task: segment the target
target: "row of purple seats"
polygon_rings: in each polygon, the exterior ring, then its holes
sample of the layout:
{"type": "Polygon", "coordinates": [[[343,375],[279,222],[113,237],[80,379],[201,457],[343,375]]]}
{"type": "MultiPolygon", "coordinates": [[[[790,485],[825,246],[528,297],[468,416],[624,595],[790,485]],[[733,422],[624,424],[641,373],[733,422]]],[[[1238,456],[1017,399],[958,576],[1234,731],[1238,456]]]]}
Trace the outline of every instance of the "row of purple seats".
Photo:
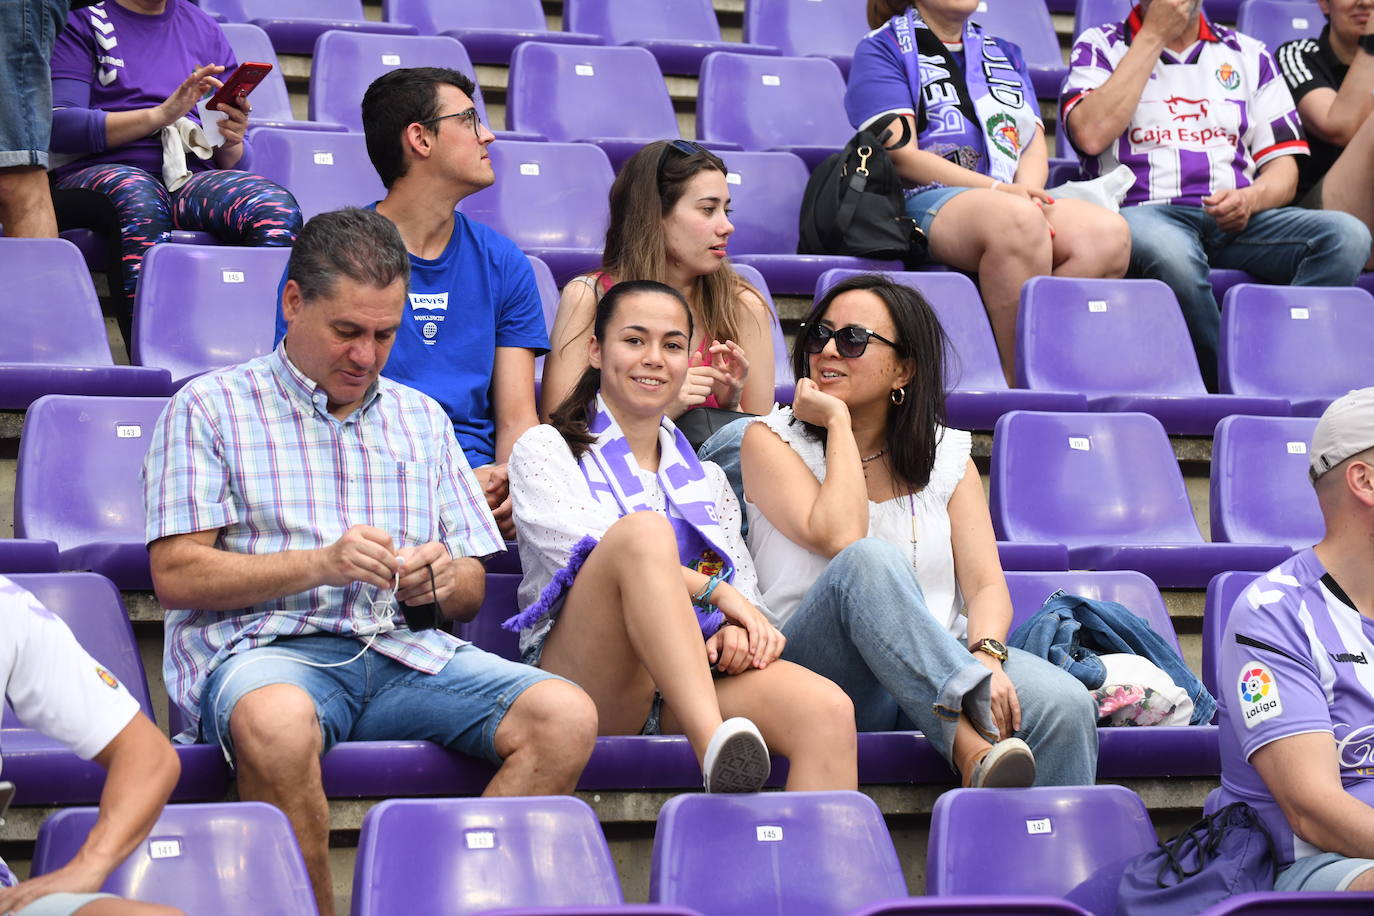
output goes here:
{"type": "Polygon", "coordinates": [[[250,23],[261,27],[269,36],[277,53],[310,54],[318,37],[326,31],[333,30],[390,35],[414,35],[418,33],[414,26],[401,23],[370,21],[365,17],[361,0],[199,0],[199,4],[205,11],[232,23],[250,23]]]}
{"type": "Polygon", "coordinates": [[[1279,46],[1288,41],[1303,38],[1317,38],[1328,20],[1316,0],[1241,0],[1236,21],[1237,29],[1264,42],[1271,52],[1277,53],[1279,46]]]}
{"type": "MultiPolygon", "coordinates": [[[[1075,38],[1087,29],[1112,22],[1121,22],[1128,16],[1135,4],[1133,0],[1050,0],[1050,9],[1055,12],[1073,12],[1075,21],[1075,38]]],[[[1203,8],[1207,16],[1215,22],[1226,23],[1236,22],[1247,0],[1204,0],[1203,8]]],[[[1305,2],[1305,0],[1279,0],[1279,2],[1305,2]]],[[[1248,30],[1240,26],[1242,31],[1248,30]]]]}

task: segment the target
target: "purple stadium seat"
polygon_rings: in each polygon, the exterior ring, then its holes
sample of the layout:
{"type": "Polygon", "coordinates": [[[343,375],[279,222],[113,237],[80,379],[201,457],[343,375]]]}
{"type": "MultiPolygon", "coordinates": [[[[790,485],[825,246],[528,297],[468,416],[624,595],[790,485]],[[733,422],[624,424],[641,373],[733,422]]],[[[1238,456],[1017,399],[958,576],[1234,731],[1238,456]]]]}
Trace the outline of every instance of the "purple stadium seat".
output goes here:
{"type": "Polygon", "coordinates": [[[1143,801],[1133,791],[1114,784],[1080,787],[1044,787],[1025,789],[955,789],[938,797],[932,812],[926,874],[927,894],[1031,894],[1058,897],[1096,914],[1113,912],[1120,873],[1130,859],[1157,846],[1157,838],[1143,801]]]}
{"type": "Polygon", "coordinates": [[[0,574],[57,572],[60,568],[59,553],[55,542],[42,539],[0,538],[0,574]]]}
{"type": "Polygon", "coordinates": [[[833,62],[821,58],[769,57],[718,52],[707,56],[702,66],[696,107],[698,136],[704,140],[736,143],[748,150],[779,150],[797,153],[811,169],[831,154],[841,150],[854,134],[844,110],[845,79],[833,62]]]}
{"type": "Polygon", "coordinates": [[[1125,21],[1134,6],[1133,0],[1077,0],[1073,10],[1075,18],[1075,39],[1087,29],[1110,23],[1125,21]]]}
{"type": "Polygon", "coordinates": [[[624,902],[616,869],[595,814],[584,801],[570,797],[386,800],[372,808],[364,818],[359,838],[352,897],[351,916],[382,916],[423,913],[433,916],[457,916],[510,906],[613,906],[624,902]]]}
{"type": "Polygon", "coordinates": [[[16,536],[49,539],[59,544],[62,569],[96,571],[106,576],[122,589],[152,589],[144,531],[145,518],[140,478],[142,463],[156,423],[167,401],[162,398],[95,397],[48,395],[34,402],[29,408],[19,450],[14,499],[14,523],[16,536]]]}
{"type": "Polygon", "coordinates": [[[711,0],[658,0],[652,4],[638,0],[564,0],[564,24],[572,31],[600,35],[608,44],[644,47],[652,53],[664,73],[696,76],[706,55],[715,51],[776,56],[780,52],[775,46],[722,41],[719,24],[711,0]]]}
{"type": "Polygon", "coordinates": [[[882,902],[861,907],[851,912],[848,916],[1090,916],[1087,911],[1071,903],[1049,897],[1024,896],[1002,897],[984,895],[907,898],[882,902]]]}
{"type": "MultiPolygon", "coordinates": [[[[189,913],[213,913],[219,916],[307,916],[318,913],[308,875],[290,823],[280,810],[257,801],[228,803],[166,806],[147,839],[110,875],[101,889],[118,895],[180,908],[189,913]]],[[[75,854],[96,822],[97,808],[70,808],[53,813],[40,827],[33,861],[33,875],[45,874],[63,866],[75,854]]]]}
{"type": "Polygon", "coordinates": [[[482,911],[482,916],[705,916],[697,911],[686,907],[682,907],[632,903],[608,906],[568,907],[563,906],[547,907],[529,907],[501,908],[482,911]]]}
{"type": "MultiPolygon", "coordinates": [[[[1011,389],[1007,386],[986,312],[976,286],[966,275],[954,272],[915,272],[883,271],[892,281],[915,288],[930,302],[949,341],[944,381],[949,389],[946,401],[947,419],[952,428],[990,430],[1002,413],[1015,409],[1030,410],[1082,411],[1087,409],[1087,399],[1074,389],[1044,390],[1011,389]]],[[[852,270],[830,270],[821,276],[814,291],[816,300],[841,280],[863,272],[852,270]]]]}
{"type": "Polygon", "coordinates": [[[320,213],[348,206],[362,206],[383,198],[386,192],[367,155],[364,134],[348,132],[309,132],[264,128],[253,133],[255,171],[289,189],[295,197],[306,220],[320,213]]]}
{"type": "Polygon", "coordinates": [[[1365,387],[1374,377],[1374,325],[1369,319],[1374,312],[1374,298],[1366,291],[1357,288],[1315,289],[1244,284],[1229,289],[1224,300],[1219,358],[1220,389],[1238,394],[1282,397],[1288,399],[1297,415],[1319,416],[1332,400],[1355,388],[1365,387]]]}
{"type": "Polygon", "coordinates": [[[522,576],[517,573],[490,573],[486,574],[486,588],[484,601],[476,617],[467,623],[459,624],[455,629],[455,634],[485,650],[512,661],[520,661],[519,634],[501,628],[501,623],[519,611],[516,595],[522,576]]]}
{"type": "MultiPolygon", "coordinates": [[[[560,296],[559,288],[547,264],[541,259],[532,255],[527,257],[535,277],[536,286],[540,296],[546,330],[551,333],[556,315],[560,296]]],[[[538,402],[545,356],[536,357],[535,372],[536,404],[538,402]]]]}
{"type": "Polygon", "coordinates": [[[1164,587],[1201,588],[1216,572],[1235,569],[1267,570],[1288,557],[1288,548],[1205,542],[1194,519],[1186,487],[1167,437],[1157,420],[1145,414],[1039,413],[1012,411],[998,420],[993,434],[990,505],[995,529],[1000,540],[1067,543],[1072,567],[1090,569],[1136,569],[1164,587]]]}
{"type": "Polygon", "coordinates": [[[1101,411],[1141,411],[1156,417],[1170,434],[1210,435],[1221,417],[1237,414],[1288,416],[1292,410],[1282,398],[1207,394],[1185,323],[1171,289],[1158,280],[1100,280],[1041,276],[1030,279],[1022,288],[1017,334],[1017,382],[1021,387],[1084,392],[1090,409],[1101,411]],[[1150,346],[1122,346],[1121,341],[1151,341],[1150,346]]]}
{"type": "Polygon", "coordinates": [[[1204,8],[1208,16],[1221,23],[1235,23],[1240,7],[1245,0],[1205,0],[1204,8]]]}
{"type": "MultiPolygon", "coordinates": [[[[312,120],[340,125],[342,129],[359,132],[363,131],[361,103],[366,90],[375,79],[394,69],[416,67],[445,67],[473,77],[474,69],[465,48],[455,38],[444,36],[384,35],[331,31],[321,35],[315,44],[309,95],[309,109],[312,120]]],[[[475,87],[473,102],[483,123],[495,130],[489,123],[480,87],[475,87]]],[[[544,139],[539,133],[515,133],[500,131],[497,138],[530,141],[544,139]]]]}
{"type": "Polygon", "coordinates": [[[1068,555],[1067,546],[1059,544],[1015,543],[1006,541],[998,541],[997,545],[1000,565],[1004,571],[1016,570],[1023,571],[1055,571],[1068,569],[1068,555]]]}
{"type": "Polygon", "coordinates": [[[1057,101],[1061,84],[1068,72],[1051,17],[1043,2],[1032,0],[979,0],[972,19],[983,27],[986,34],[1007,39],[1020,47],[1038,98],[1057,101]]]}
{"type": "Polygon", "coordinates": [[[512,54],[507,91],[507,126],[512,130],[532,132],[556,141],[592,142],[604,150],[615,169],[648,141],[681,136],[668,90],[653,55],[643,48],[579,46],[529,42],[519,45],[512,54]]]}
{"type": "Polygon", "coordinates": [[[1308,476],[1308,447],[1317,422],[1314,418],[1229,417],[1218,424],[1213,442],[1209,507],[1212,540],[1245,543],[1283,544],[1298,550],[1316,543],[1323,535],[1324,527],[1318,504],[1308,476]]]}
{"type": "Polygon", "coordinates": [[[54,393],[79,394],[125,394],[131,396],[164,396],[170,389],[170,378],[165,370],[114,365],[99,303],[82,255],[71,242],[61,239],[0,239],[0,269],[8,290],[0,316],[0,410],[22,410],[43,395],[54,393]]]}
{"type": "Polygon", "coordinates": [[[1094,599],[1119,603],[1142,619],[1181,655],[1180,645],[1166,605],[1157,586],[1145,575],[1131,570],[1079,571],[1064,572],[1006,572],[1006,579],[1013,605],[1013,615],[1010,628],[1013,632],[1040,610],[1046,600],[1058,590],[1094,599]]]}
{"type": "Polygon", "coordinates": [[[785,404],[791,404],[795,389],[795,379],[792,372],[790,355],[775,304],[767,282],[762,273],[750,264],[742,263],[732,263],[732,267],[740,277],[758,290],[770,312],[770,322],[774,359],[774,392],[776,401],[785,404]]]}
{"type": "Polygon", "coordinates": [[[361,0],[200,0],[201,9],[212,14],[221,14],[230,22],[250,22],[262,28],[269,36],[273,46],[279,54],[311,54],[317,38],[325,31],[336,30],[393,35],[416,35],[414,26],[397,23],[369,21],[365,17],[361,0]]]}
{"type": "MultiPolygon", "coordinates": [[[[510,142],[493,143],[488,149],[498,178],[494,185],[465,199],[460,206],[463,213],[513,240],[525,253],[537,256],[547,264],[557,284],[564,284],[577,274],[596,269],[600,264],[608,213],[608,195],[614,176],[604,151],[590,144],[510,142]]],[[[518,50],[519,55],[534,44],[518,50]]]]}
{"type": "Polygon", "coordinates": [[[299,120],[295,118],[287,89],[271,39],[261,28],[249,22],[224,23],[221,27],[238,60],[271,63],[273,69],[251,94],[252,110],[250,129],[255,130],[262,127],[304,130],[342,130],[342,125],[299,120]]]}
{"type": "Polygon", "coordinates": [[[811,0],[802,4],[789,0],[749,0],[745,4],[743,34],[745,41],[775,46],[783,55],[799,57],[824,57],[833,60],[847,79],[855,48],[868,30],[864,0],[811,0]]]}
{"type": "Polygon", "coordinates": [[[689,794],[670,799],[660,811],[654,838],[649,897],[651,901],[692,907],[719,916],[737,914],[784,913],[795,916],[842,914],[859,906],[907,894],[906,884],[892,841],[877,805],[865,795],[847,791],[735,795],[689,794]]]}
{"type": "MultiPolygon", "coordinates": [[[[1066,182],[1081,180],[1081,166],[1078,160],[1069,153],[1058,158],[1052,158],[1049,162],[1049,170],[1046,182],[1046,188],[1054,188],[1066,182]]],[[[1057,134],[1057,138],[1062,137],[1064,132],[1060,130],[1057,134]]],[[[1056,155],[1061,155],[1057,151],[1056,155]]]]}
{"type": "Polygon", "coordinates": [[[277,289],[290,254],[289,247],[214,247],[165,244],[154,246],[145,259],[141,280],[135,298],[132,353],[134,363],[168,369],[176,387],[193,377],[210,370],[239,363],[271,351],[277,303],[277,289]]]}
{"type": "Polygon", "coordinates": [[[1219,304],[1223,302],[1226,293],[1231,287],[1244,283],[1255,283],[1259,282],[1253,276],[1243,270],[1222,268],[1211,268],[1210,273],[1210,282],[1212,286],[1214,298],[1219,304]]]}
{"type": "Polygon", "coordinates": [[[528,41],[571,44],[603,44],[600,36],[573,32],[548,30],[541,0],[469,0],[460,4],[447,0],[382,0],[383,18],[391,22],[402,22],[415,26],[422,35],[446,35],[460,40],[475,63],[508,65],[513,50],[518,44],[528,41]]]}
{"type": "Polygon", "coordinates": [[[810,296],[821,273],[833,269],[875,270],[900,269],[901,263],[842,256],[797,254],[801,201],[809,176],[807,165],[793,153],[749,151],[723,153],[733,210],[730,218],[736,229],[729,242],[732,263],[751,265],[765,276],[772,290],[782,294],[810,296]]]}
{"type": "Polygon", "coordinates": [[[1330,892],[1254,892],[1234,896],[1204,911],[1203,916],[1325,916],[1365,916],[1374,910],[1374,893],[1330,892]]]}
{"type": "Polygon", "coordinates": [[[1209,692],[1217,695],[1217,654],[1229,615],[1238,599],[1252,583],[1264,581],[1264,573],[1231,571],[1220,573],[1208,583],[1203,621],[1202,679],[1209,692]]]}
{"type": "Polygon", "coordinates": [[[1317,38],[1328,20],[1316,0],[1241,0],[1235,25],[1239,31],[1262,41],[1272,53],[1277,53],[1279,46],[1290,40],[1302,38],[1317,38]]]}

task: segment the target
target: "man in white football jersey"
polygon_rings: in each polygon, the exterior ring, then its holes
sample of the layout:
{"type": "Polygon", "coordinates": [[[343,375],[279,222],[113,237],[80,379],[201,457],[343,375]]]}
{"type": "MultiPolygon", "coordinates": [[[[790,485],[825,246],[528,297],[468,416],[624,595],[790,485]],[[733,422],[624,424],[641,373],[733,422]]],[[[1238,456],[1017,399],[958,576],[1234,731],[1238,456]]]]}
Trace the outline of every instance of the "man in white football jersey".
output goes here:
{"type": "Polygon", "coordinates": [[[63,868],[16,884],[15,876],[0,859],[0,913],[19,916],[180,916],[175,908],[120,899],[97,891],[109,875],[148,835],[180,774],[179,760],[168,740],[140,710],[138,703],[109,671],[85,652],[66,625],[26,590],[0,575],[0,693],[26,724],[63,742],[80,757],[97,761],[108,770],[97,821],[80,850],[63,868]]]}
{"type": "Polygon", "coordinates": [[[1089,175],[1106,174],[1124,163],[1136,176],[1120,208],[1133,234],[1130,276],[1157,277],[1170,285],[1178,299],[1208,388],[1216,391],[1220,313],[1208,276],[1211,267],[1241,269],[1266,283],[1312,286],[1353,285],[1370,254],[1371,236],[1366,226],[1350,214],[1290,207],[1299,175],[1295,157],[1309,153],[1291,95],[1270,53],[1260,41],[1210,22],[1201,11],[1201,0],[1141,0],[1125,21],[1088,29],[1075,41],[1061,105],[1061,120],[1089,175]]]}
{"type": "Polygon", "coordinates": [[[1222,764],[1221,805],[1244,800],[1258,811],[1274,837],[1280,873],[1276,890],[1374,891],[1374,388],[1365,388],[1335,400],[1318,423],[1310,450],[1310,471],[1326,526],[1325,538],[1259,578],[1243,593],[1230,614],[1219,651],[1218,697],[1222,764]]]}

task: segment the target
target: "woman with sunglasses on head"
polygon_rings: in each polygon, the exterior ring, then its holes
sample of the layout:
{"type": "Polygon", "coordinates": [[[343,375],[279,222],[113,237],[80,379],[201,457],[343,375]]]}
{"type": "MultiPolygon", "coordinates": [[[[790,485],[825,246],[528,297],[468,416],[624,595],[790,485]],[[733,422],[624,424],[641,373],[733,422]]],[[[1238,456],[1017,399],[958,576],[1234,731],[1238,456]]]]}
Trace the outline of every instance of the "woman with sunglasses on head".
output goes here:
{"type": "Polygon", "coordinates": [[[757,291],[737,275],[726,259],[727,241],[734,228],[729,219],[730,198],[723,160],[692,141],[674,140],[649,143],[624,163],[610,191],[610,215],[600,271],[572,279],[563,291],[543,372],[541,416],[547,418],[571,388],[587,363],[587,347],[597,300],[616,282],[627,280],[655,280],[678,290],[690,304],[698,336],[693,340],[688,380],[667,414],[675,419],[694,407],[705,406],[763,414],[774,404],[774,362],[770,311],[757,291]]]}
{"type": "Polygon", "coordinates": [[[926,234],[933,259],[976,274],[1008,382],[1013,384],[1017,317],[1021,287],[1032,276],[1123,277],[1129,263],[1130,235],[1126,222],[1110,210],[1082,201],[1052,198],[1044,189],[1048,174],[1048,154],[1034,90],[1019,49],[1009,41],[988,36],[972,18],[979,0],[867,0],[870,33],[856,47],[845,99],[849,121],[859,129],[894,115],[888,147],[894,168],[907,187],[906,211],[926,234]]]}
{"type": "Polygon", "coordinates": [[[918,727],[971,786],[1091,784],[1096,776],[1096,706],[1078,681],[1042,659],[1004,645],[1012,610],[978,471],[970,457],[970,434],[944,427],[943,330],[921,294],[876,275],[863,275],[839,283],[818,302],[805,323],[792,360],[798,381],[794,403],[748,425],[741,452],[751,546],[765,603],[788,640],[783,656],[837,682],[853,699],[860,731],[918,727]]]}
{"type": "Polygon", "coordinates": [[[761,609],[752,562],[739,535],[739,506],[719,466],[700,462],[667,415],[689,375],[693,321],[686,299],[674,289],[654,281],[630,281],[612,286],[595,306],[587,366],[546,425],[534,426],[517,441],[509,461],[510,487],[524,576],[518,593],[522,611],[504,625],[520,631],[523,660],[577,682],[596,702],[601,734],[686,733],[701,765],[707,791],[757,791],[768,775],[768,748],[790,758],[787,789],[854,789],[857,783],[853,705],[838,687],[804,668],[777,660],[785,641],[761,609]]]}

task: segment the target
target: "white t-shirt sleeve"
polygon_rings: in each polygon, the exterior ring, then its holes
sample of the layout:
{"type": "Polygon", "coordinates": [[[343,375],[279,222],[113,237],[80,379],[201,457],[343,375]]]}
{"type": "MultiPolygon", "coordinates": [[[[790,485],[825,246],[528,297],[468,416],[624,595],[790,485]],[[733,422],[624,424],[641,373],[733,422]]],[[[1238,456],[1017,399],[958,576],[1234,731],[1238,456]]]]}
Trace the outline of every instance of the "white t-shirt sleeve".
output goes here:
{"type": "Polygon", "coordinates": [[[3,679],[5,697],[26,725],[62,742],[83,759],[93,759],[141,711],[138,703],[108,670],[102,666],[79,645],[68,627],[41,604],[33,594],[0,577],[0,675],[3,679]]]}

